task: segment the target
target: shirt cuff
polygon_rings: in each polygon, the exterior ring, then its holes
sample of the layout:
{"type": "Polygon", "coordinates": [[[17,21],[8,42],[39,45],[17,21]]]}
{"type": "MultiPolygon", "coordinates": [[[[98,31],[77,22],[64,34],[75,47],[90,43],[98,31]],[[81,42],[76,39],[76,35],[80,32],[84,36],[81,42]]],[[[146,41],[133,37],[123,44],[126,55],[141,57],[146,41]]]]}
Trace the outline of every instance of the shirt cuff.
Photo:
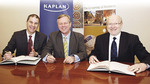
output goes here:
{"type": "Polygon", "coordinates": [[[145,64],[148,66],[147,69],[150,69],[150,65],[149,64],[145,64]]]}
{"type": "Polygon", "coordinates": [[[6,58],[4,57],[2,57],[2,60],[6,60],[6,58]]]}
{"type": "Polygon", "coordinates": [[[74,60],[75,63],[80,61],[80,60],[79,56],[75,55],[73,55],[75,58],[75,62],[74,60]]]}
{"type": "Polygon", "coordinates": [[[47,62],[47,60],[46,59],[48,55],[46,55],[42,60],[43,62],[47,62]]]}

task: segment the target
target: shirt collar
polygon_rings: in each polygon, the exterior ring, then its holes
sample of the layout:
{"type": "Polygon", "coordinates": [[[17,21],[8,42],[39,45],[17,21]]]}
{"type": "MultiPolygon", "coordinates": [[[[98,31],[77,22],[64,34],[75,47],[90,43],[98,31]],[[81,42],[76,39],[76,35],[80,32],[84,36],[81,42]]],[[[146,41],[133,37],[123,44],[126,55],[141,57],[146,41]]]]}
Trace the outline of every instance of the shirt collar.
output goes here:
{"type": "Polygon", "coordinates": [[[66,39],[69,39],[70,37],[71,32],[68,32],[70,33],[66,36],[61,33],[63,38],[66,37],[66,39]]]}
{"type": "Polygon", "coordinates": [[[110,34],[110,38],[113,39],[113,37],[116,37],[116,39],[119,39],[121,34],[121,31],[118,35],[114,36],[110,34]]]}
{"type": "MultiPolygon", "coordinates": [[[[26,29],[27,38],[28,37],[30,36],[29,34],[26,29]]],[[[31,36],[34,37],[35,37],[35,31],[31,36]]]]}

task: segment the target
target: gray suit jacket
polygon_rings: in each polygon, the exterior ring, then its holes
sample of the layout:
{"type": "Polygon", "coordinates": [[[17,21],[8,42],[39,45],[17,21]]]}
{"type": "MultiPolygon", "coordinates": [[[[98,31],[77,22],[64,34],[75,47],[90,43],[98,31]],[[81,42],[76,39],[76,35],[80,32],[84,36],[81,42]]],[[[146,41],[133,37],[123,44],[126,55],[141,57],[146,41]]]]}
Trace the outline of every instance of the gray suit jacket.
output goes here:
{"type": "MultiPolygon", "coordinates": [[[[58,32],[52,32],[49,37],[49,39],[46,46],[45,47],[42,53],[41,57],[44,58],[42,57],[46,56],[47,53],[51,54],[56,58],[64,58],[64,51],[63,42],[62,35],[60,31],[56,31],[58,32]]],[[[86,58],[86,49],[84,43],[84,36],[82,34],[74,32],[71,32],[69,44],[69,56],[75,54],[79,56],[80,60],[84,60],[82,59],[86,58]]]]}

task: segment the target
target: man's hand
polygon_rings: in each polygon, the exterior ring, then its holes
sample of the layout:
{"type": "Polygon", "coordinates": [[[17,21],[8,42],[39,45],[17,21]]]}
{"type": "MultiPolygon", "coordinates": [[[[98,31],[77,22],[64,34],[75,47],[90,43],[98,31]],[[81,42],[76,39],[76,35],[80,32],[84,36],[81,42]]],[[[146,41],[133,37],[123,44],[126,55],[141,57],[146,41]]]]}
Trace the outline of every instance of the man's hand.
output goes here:
{"type": "Polygon", "coordinates": [[[90,64],[94,64],[99,62],[99,61],[96,57],[92,55],[91,57],[90,55],[89,62],[90,64]]]}
{"type": "Polygon", "coordinates": [[[33,57],[38,55],[37,51],[36,53],[33,47],[32,45],[31,49],[32,49],[30,53],[29,52],[29,56],[32,56],[33,57]]]}
{"type": "Polygon", "coordinates": [[[13,57],[11,52],[9,51],[10,52],[6,52],[4,55],[5,60],[8,60],[12,58],[13,57]]]}
{"type": "Polygon", "coordinates": [[[75,57],[73,56],[69,56],[66,58],[65,59],[63,62],[64,63],[72,64],[75,60],[75,57]]]}
{"type": "Polygon", "coordinates": [[[46,59],[48,63],[53,63],[57,60],[51,55],[48,55],[46,59]]]}
{"type": "Polygon", "coordinates": [[[135,64],[131,66],[128,67],[129,70],[133,72],[139,73],[146,70],[148,66],[144,63],[138,63],[140,64],[135,64]]]}

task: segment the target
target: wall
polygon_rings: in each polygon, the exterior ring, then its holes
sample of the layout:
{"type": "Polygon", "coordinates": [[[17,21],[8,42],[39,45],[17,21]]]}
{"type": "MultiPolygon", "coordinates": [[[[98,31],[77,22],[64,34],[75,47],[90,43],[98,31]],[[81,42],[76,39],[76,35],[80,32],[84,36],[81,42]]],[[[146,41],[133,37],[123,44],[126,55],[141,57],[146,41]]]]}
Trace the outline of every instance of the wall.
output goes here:
{"type": "Polygon", "coordinates": [[[29,14],[30,14],[34,13],[39,15],[39,7],[40,1],[38,0],[0,0],[0,53],[2,53],[2,51],[7,44],[11,37],[14,32],[17,31],[24,29],[26,29],[26,20],[29,14]]]}
{"type": "MultiPolygon", "coordinates": [[[[85,1],[83,0],[84,7],[89,6],[98,6],[106,4],[115,4],[116,6],[117,15],[118,13],[121,17],[122,16],[124,24],[123,26],[123,30],[132,33],[139,35],[139,37],[143,44],[150,53],[150,37],[149,39],[150,23],[150,1],[148,0],[109,0],[87,0],[85,1]]],[[[0,54],[4,48],[7,44],[14,31],[16,31],[21,30],[26,28],[26,26],[25,24],[27,16],[32,13],[35,13],[39,15],[39,8],[40,0],[0,0],[0,54]]],[[[82,28],[74,28],[73,31],[75,31],[79,32],[83,34],[84,33],[84,29],[82,28]]]]}
{"type": "Polygon", "coordinates": [[[125,31],[129,31],[127,32],[133,33],[138,35],[141,41],[148,51],[150,52],[150,36],[149,38],[150,34],[150,20],[149,22],[150,18],[150,1],[148,0],[135,0],[137,1],[131,0],[127,0],[125,1],[124,1],[117,3],[117,14],[122,16],[122,18],[124,23],[123,30],[125,31]]]}
{"type": "Polygon", "coordinates": [[[121,16],[123,20],[123,26],[122,30],[131,33],[138,35],[141,41],[148,51],[150,52],[150,23],[150,1],[148,0],[86,0],[88,1],[84,2],[84,7],[89,7],[89,6],[91,7],[103,5],[109,6],[107,5],[116,5],[116,10],[117,14],[121,16]]]}

